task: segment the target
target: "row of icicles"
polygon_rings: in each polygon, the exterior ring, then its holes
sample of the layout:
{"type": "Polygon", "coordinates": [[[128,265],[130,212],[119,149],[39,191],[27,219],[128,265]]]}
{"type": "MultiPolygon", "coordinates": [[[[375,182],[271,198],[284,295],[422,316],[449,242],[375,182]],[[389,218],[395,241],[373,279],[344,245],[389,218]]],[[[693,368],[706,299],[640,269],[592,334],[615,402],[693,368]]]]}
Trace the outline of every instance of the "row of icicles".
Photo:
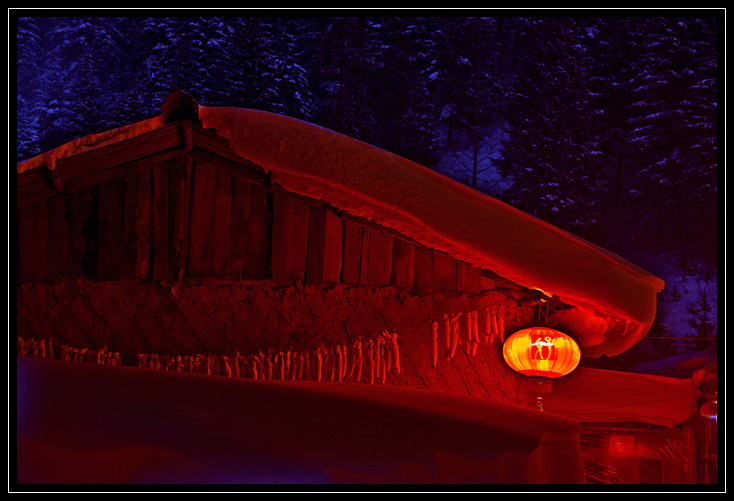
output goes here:
{"type": "MultiPolygon", "coordinates": [[[[500,343],[504,342],[505,330],[504,304],[495,304],[485,307],[485,311],[483,335],[479,336],[479,313],[475,310],[462,314],[444,314],[443,330],[444,335],[446,359],[450,360],[455,356],[456,348],[465,343],[465,352],[472,357],[476,354],[479,344],[492,344],[498,339],[500,343]],[[464,329],[461,328],[462,320],[464,314],[464,329]],[[462,329],[465,334],[462,336],[462,329]]],[[[434,321],[432,325],[432,367],[438,367],[439,322],[434,321]]]]}
{"type": "Polygon", "coordinates": [[[215,354],[171,357],[154,354],[138,354],[138,367],[162,370],[172,370],[236,378],[274,380],[300,380],[342,382],[364,382],[371,384],[387,382],[387,372],[401,373],[400,356],[397,333],[384,332],[370,340],[363,346],[361,339],[356,340],[350,349],[347,344],[339,344],[332,346],[321,346],[312,350],[289,350],[276,352],[272,349],[266,354],[260,351],[256,354],[227,356],[215,354]]]}
{"type": "MultiPolygon", "coordinates": [[[[275,352],[271,348],[266,355],[261,351],[254,355],[244,356],[238,354],[231,356],[210,354],[183,356],[177,355],[137,354],[137,367],[158,370],[195,373],[236,378],[290,380],[337,381],[366,382],[370,384],[386,382],[388,372],[401,374],[400,355],[397,333],[385,332],[368,341],[363,348],[361,337],[349,349],[346,343],[333,346],[320,346],[314,350],[286,351],[275,352]]],[[[99,349],[77,348],[62,344],[59,359],[74,362],[84,362],[109,365],[122,365],[119,352],[106,352],[106,345],[99,349]]],[[[17,353],[19,357],[48,358],[55,359],[52,339],[34,340],[24,340],[18,336],[17,353]]]]}
{"type": "MultiPolygon", "coordinates": [[[[347,344],[339,344],[308,350],[295,350],[259,352],[257,354],[228,356],[211,354],[182,356],[178,355],[137,354],[137,367],[158,370],[195,373],[228,377],[252,379],[299,380],[348,382],[385,383],[389,372],[399,375],[401,371],[397,333],[384,332],[363,344],[359,338],[350,348],[347,344]]],[[[452,315],[444,314],[443,329],[446,359],[451,360],[455,355],[457,346],[465,346],[466,355],[474,356],[480,344],[490,344],[496,341],[504,342],[505,330],[504,305],[495,305],[485,307],[483,335],[479,335],[479,315],[476,310],[452,315]]],[[[106,345],[99,349],[76,348],[61,344],[59,360],[113,365],[122,365],[119,352],[108,352],[106,345]]],[[[53,339],[32,340],[25,341],[18,336],[18,357],[54,358],[53,339]]],[[[438,364],[440,322],[433,321],[432,326],[432,365],[435,369],[438,364]]]]}
{"type": "MultiPolygon", "coordinates": [[[[120,352],[108,352],[106,345],[99,349],[95,350],[91,350],[87,347],[83,348],[72,347],[65,343],[60,345],[59,360],[78,362],[85,362],[110,365],[122,365],[121,360],[120,352]]],[[[22,357],[55,359],[54,344],[52,339],[46,338],[39,340],[24,340],[18,335],[17,342],[17,356],[22,357]]]]}

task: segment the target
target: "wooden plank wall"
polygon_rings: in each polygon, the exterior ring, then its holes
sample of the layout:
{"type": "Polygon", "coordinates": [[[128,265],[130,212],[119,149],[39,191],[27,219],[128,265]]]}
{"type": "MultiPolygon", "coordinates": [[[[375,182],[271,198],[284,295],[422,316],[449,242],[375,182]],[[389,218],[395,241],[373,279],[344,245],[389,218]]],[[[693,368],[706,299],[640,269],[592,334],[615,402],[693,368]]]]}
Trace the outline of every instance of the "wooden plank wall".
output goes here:
{"type": "Polygon", "coordinates": [[[481,270],[447,254],[413,242],[375,224],[337,213],[321,202],[255,183],[212,164],[197,162],[188,173],[180,158],[161,161],[90,188],[19,209],[18,269],[20,281],[48,280],[57,277],[82,277],[111,281],[141,280],[168,281],[180,279],[271,280],[278,285],[290,285],[297,282],[313,285],[336,283],[475,293],[482,291],[481,270]]]}
{"type": "Polygon", "coordinates": [[[481,269],[455,259],[449,255],[418,244],[369,222],[362,224],[352,217],[342,217],[320,202],[279,190],[272,193],[273,220],[272,241],[273,279],[277,284],[286,285],[299,281],[309,285],[340,282],[346,284],[374,286],[391,286],[421,290],[459,291],[476,293],[481,291],[481,269]]]}
{"type": "Polygon", "coordinates": [[[184,277],[200,279],[211,278],[226,280],[262,280],[270,277],[270,212],[267,206],[266,187],[253,183],[207,163],[196,163],[193,168],[191,183],[191,198],[187,208],[190,222],[188,237],[188,261],[184,277]]]}

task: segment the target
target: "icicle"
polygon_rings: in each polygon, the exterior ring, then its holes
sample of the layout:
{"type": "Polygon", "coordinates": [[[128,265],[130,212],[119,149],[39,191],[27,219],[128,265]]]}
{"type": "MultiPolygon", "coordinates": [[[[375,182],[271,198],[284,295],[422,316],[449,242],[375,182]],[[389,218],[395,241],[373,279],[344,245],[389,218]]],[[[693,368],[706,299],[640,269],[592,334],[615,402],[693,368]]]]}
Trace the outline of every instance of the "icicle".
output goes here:
{"type": "Polygon", "coordinates": [[[44,346],[44,358],[50,358],[52,359],[56,357],[54,357],[53,348],[53,340],[49,338],[44,338],[41,342],[44,346]]]}
{"type": "Polygon", "coordinates": [[[305,359],[305,355],[303,350],[298,353],[299,358],[298,367],[297,380],[303,380],[305,359]]]}
{"type": "Polygon", "coordinates": [[[291,356],[290,371],[290,375],[289,379],[292,381],[295,381],[297,376],[298,368],[298,353],[297,351],[293,351],[290,355],[291,356]]]}
{"type": "MultiPolygon", "coordinates": [[[[17,356],[21,357],[25,357],[26,355],[26,344],[23,339],[19,336],[17,336],[17,356]]],[[[63,344],[62,346],[62,351],[63,349],[63,344]]]]}
{"type": "Polygon", "coordinates": [[[397,336],[397,332],[394,332],[391,337],[391,341],[394,354],[394,361],[395,371],[398,375],[401,373],[400,356],[397,336]]]}
{"type": "Polygon", "coordinates": [[[279,352],[276,356],[277,363],[278,369],[278,375],[280,380],[284,380],[285,378],[285,363],[284,354],[283,352],[279,352]]]}
{"type": "Polygon", "coordinates": [[[259,361],[258,356],[253,356],[251,364],[251,375],[252,379],[257,380],[258,378],[258,371],[259,361]]]}
{"type": "Polygon", "coordinates": [[[380,348],[382,352],[381,372],[380,373],[381,379],[381,383],[384,384],[386,383],[386,375],[387,373],[386,366],[387,368],[386,359],[387,344],[381,338],[380,348]]]}
{"type": "Polygon", "coordinates": [[[471,312],[466,312],[466,319],[465,323],[466,329],[466,350],[467,354],[471,354],[471,348],[473,339],[472,338],[472,317],[471,312]]]}
{"type": "Polygon", "coordinates": [[[478,316],[478,312],[475,310],[471,312],[471,318],[472,338],[473,336],[472,345],[472,356],[475,356],[478,348],[479,342],[478,316]]]}
{"type": "Polygon", "coordinates": [[[287,350],[285,357],[285,361],[284,372],[285,378],[283,379],[290,379],[291,373],[291,351],[287,350]]]}
{"type": "Polygon", "coordinates": [[[232,377],[232,371],[230,366],[228,357],[223,355],[222,355],[220,359],[220,366],[222,371],[221,375],[225,376],[226,377],[232,377]]]}
{"type": "Polygon", "coordinates": [[[356,354],[356,342],[352,349],[350,359],[348,363],[348,370],[345,376],[345,380],[350,381],[353,379],[357,355],[356,354]]]}
{"type": "Polygon", "coordinates": [[[493,303],[491,310],[491,317],[492,337],[491,342],[493,343],[499,338],[499,334],[497,316],[497,305],[493,303]]]}
{"type": "Polygon", "coordinates": [[[445,339],[446,353],[448,357],[451,346],[451,324],[448,313],[444,313],[444,327],[445,339]]]}
{"type": "Polygon", "coordinates": [[[240,357],[239,352],[235,351],[235,355],[232,359],[232,377],[235,378],[239,379],[240,377],[240,366],[239,361],[240,357]]]}
{"type": "Polygon", "coordinates": [[[329,382],[333,382],[335,378],[335,349],[331,346],[327,348],[327,361],[329,373],[329,382]]]}
{"type": "Polygon", "coordinates": [[[375,359],[375,367],[376,373],[375,371],[376,378],[380,379],[379,378],[382,371],[381,369],[382,359],[381,355],[382,353],[382,346],[384,342],[384,338],[378,337],[376,341],[374,353],[375,359]]]}
{"type": "Polygon", "coordinates": [[[502,343],[504,342],[505,332],[505,322],[504,311],[505,307],[504,304],[501,304],[499,309],[498,318],[498,329],[500,341],[502,343]]]}
{"type": "Polygon", "coordinates": [[[438,322],[433,322],[432,327],[432,367],[435,368],[437,367],[438,343],[438,322]]]}
{"type": "Polygon", "coordinates": [[[356,342],[357,359],[356,376],[356,382],[360,383],[362,374],[363,364],[363,356],[361,338],[356,342]]]}
{"type": "Polygon", "coordinates": [[[374,382],[375,363],[374,362],[374,344],[372,340],[368,341],[368,352],[369,380],[369,384],[373,384],[374,382]]]}
{"type": "Polygon", "coordinates": [[[483,343],[486,345],[490,343],[491,335],[491,315],[489,306],[485,306],[484,310],[485,316],[484,330],[483,343]]]}
{"type": "Polygon", "coordinates": [[[390,334],[386,331],[384,331],[383,334],[385,337],[386,344],[384,352],[384,359],[383,363],[386,367],[385,368],[385,372],[389,372],[391,370],[393,363],[393,354],[392,345],[389,343],[390,339],[390,334]]]}
{"type": "MultiPolygon", "coordinates": [[[[44,339],[40,339],[36,344],[36,357],[39,358],[46,358],[46,357],[45,350],[46,352],[45,346],[44,339]]],[[[103,353],[104,353],[104,349],[100,350],[102,351],[98,351],[97,357],[103,353]]],[[[95,362],[99,364],[99,361],[95,362]]]]}
{"type": "Polygon", "coordinates": [[[322,378],[323,360],[323,352],[321,347],[318,347],[316,353],[317,366],[316,369],[317,370],[316,377],[316,381],[320,382],[322,378]]]}
{"type": "Polygon", "coordinates": [[[305,375],[304,374],[305,380],[312,380],[313,378],[311,366],[310,355],[310,350],[305,350],[305,367],[304,369],[305,375]]]}
{"type": "Polygon", "coordinates": [[[455,355],[456,348],[459,344],[459,324],[460,314],[458,315],[454,315],[451,319],[451,347],[449,353],[449,359],[453,358],[455,355]]]}
{"type": "Polygon", "coordinates": [[[342,353],[341,346],[337,344],[336,346],[335,361],[337,382],[341,382],[342,378],[342,353]]]}
{"type": "MultiPolygon", "coordinates": [[[[146,364],[146,354],[137,354],[137,368],[144,368],[146,364]]],[[[61,360],[69,360],[69,347],[66,345],[61,345],[61,352],[60,356],[61,360]]]]}
{"type": "Polygon", "coordinates": [[[52,338],[47,338],[46,340],[47,344],[46,349],[46,358],[55,359],[54,348],[54,343],[52,338]]]}

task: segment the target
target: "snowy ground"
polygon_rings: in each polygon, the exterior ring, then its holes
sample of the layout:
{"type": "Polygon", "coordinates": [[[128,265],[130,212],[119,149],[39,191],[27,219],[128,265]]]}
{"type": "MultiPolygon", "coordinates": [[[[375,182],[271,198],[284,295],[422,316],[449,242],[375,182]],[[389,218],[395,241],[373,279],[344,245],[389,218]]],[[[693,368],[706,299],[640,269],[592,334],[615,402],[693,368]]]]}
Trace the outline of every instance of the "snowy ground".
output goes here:
{"type": "Polygon", "coordinates": [[[313,484],[336,483],[362,484],[567,483],[583,481],[583,469],[578,444],[579,422],[521,407],[437,391],[383,386],[297,381],[258,381],[44,359],[17,358],[17,480],[19,484],[313,484]]]}

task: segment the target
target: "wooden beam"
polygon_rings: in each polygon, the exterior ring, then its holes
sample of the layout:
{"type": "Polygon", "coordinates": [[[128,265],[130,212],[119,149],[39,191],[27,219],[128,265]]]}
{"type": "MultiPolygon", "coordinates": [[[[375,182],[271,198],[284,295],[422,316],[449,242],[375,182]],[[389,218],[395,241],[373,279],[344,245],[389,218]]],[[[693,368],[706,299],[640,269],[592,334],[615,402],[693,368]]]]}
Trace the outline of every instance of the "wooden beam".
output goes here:
{"type": "Polygon", "coordinates": [[[152,277],[152,252],[153,230],[153,168],[139,170],[138,202],[136,212],[136,278],[139,280],[150,280],[152,277]]]}
{"type": "Polygon", "coordinates": [[[23,230],[19,232],[19,277],[21,282],[41,281],[47,278],[48,209],[47,202],[42,202],[19,210],[17,214],[18,220],[18,227],[23,230]]]}
{"type": "Polygon", "coordinates": [[[124,193],[125,189],[124,181],[120,179],[100,185],[99,220],[97,267],[97,279],[101,281],[110,281],[119,280],[121,271],[122,245],[124,193]]]}
{"type": "Polygon", "coordinates": [[[215,186],[215,168],[209,164],[196,164],[193,169],[193,183],[190,210],[189,260],[187,270],[189,276],[195,278],[208,278],[211,272],[212,252],[212,232],[215,186]]]}
{"type": "Polygon", "coordinates": [[[411,288],[414,286],[415,266],[415,245],[398,238],[393,238],[392,266],[391,267],[391,285],[402,288],[411,288]]]}
{"type": "Polygon", "coordinates": [[[325,244],[324,251],[324,261],[323,280],[326,282],[337,283],[341,281],[343,237],[343,231],[344,223],[342,219],[329,210],[326,210],[325,244]]]}
{"type": "Polygon", "coordinates": [[[481,291],[481,269],[463,261],[458,261],[456,280],[456,290],[460,292],[477,293],[481,291]]]}
{"type": "Polygon", "coordinates": [[[267,186],[250,184],[250,217],[248,223],[246,250],[246,255],[243,278],[253,280],[261,280],[271,277],[271,241],[272,215],[268,207],[267,186]]]}
{"type": "Polygon", "coordinates": [[[418,290],[431,290],[435,289],[434,276],[434,268],[433,261],[434,255],[433,250],[425,246],[419,246],[421,245],[415,247],[415,271],[414,275],[415,283],[415,288],[418,290]]]}
{"type": "Polygon", "coordinates": [[[322,282],[325,268],[325,246],[327,213],[326,209],[322,207],[310,206],[307,259],[306,279],[306,283],[310,285],[318,285],[322,282]]]}
{"type": "Polygon", "coordinates": [[[252,213],[251,208],[251,188],[253,184],[235,175],[232,179],[233,183],[232,190],[232,215],[231,219],[232,229],[231,249],[232,248],[231,266],[232,280],[242,280],[244,276],[245,266],[247,259],[247,245],[250,222],[252,213]]]}
{"type": "Polygon", "coordinates": [[[232,279],[232,177],[228,172],[218,169],[214,169],[215,182],[214,191],[212,258],[211,278],[232,279]]]}
{"type": "Polygon", "coordinates": [[[153,217],[152,262],[152,281],[167,281],[171,278],[169,266],[169,245],[170,239],[169,210],[169,186],[170,166],[167,162],[153,167],[153,217]]]}
{"type": "Polygon", "coordinates": [[[120,279],[134,281],[136,278],[137,248],[137,215],[140,187],[140,173],[123,178],[124,184],[124,203],[122,208],[123,212],[123,227],[122,232],[120,272],[120,279]]]}
{"type": "Polygon", "coordinates": [[[343,259],[342,282],[349,284],[358,284],[360,281],[360,276],[362,248],[362,240],[364,227],[348,220],[344,220],[344,228],[343,259]]]}
{"type": "Polygon", "coordinates": [[[448,254],[444,252],[433,250],[434,274],[434,282],[436,290],[443,291],[451,291],[456,290],[457,264],[457,260],[448,254]]]}
{"type": "Polygon", "coordinates": [[[378,230],[370,230],[369,253],[368,261],[367,282],[370,285],[379,285],[381,286],[390,285],[392,259],[393,237],[385,232],[378,230]]]}

